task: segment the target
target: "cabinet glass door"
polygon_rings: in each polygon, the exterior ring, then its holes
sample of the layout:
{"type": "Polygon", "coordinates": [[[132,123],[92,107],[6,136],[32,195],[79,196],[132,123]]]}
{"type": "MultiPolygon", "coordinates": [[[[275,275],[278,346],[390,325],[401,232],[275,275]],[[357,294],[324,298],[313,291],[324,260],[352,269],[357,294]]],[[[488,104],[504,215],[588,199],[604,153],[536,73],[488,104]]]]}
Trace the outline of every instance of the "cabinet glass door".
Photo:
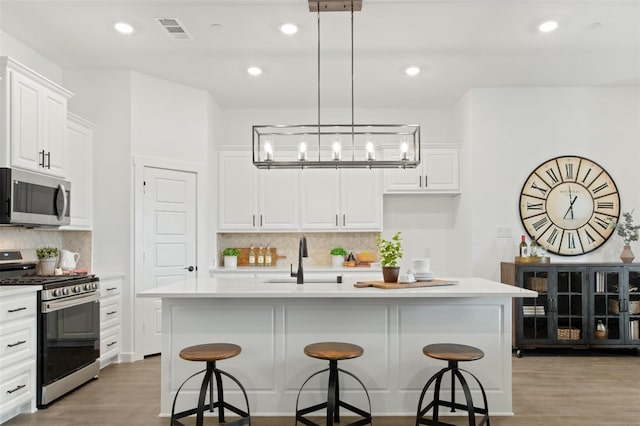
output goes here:
{"type": "Polygon", "coordinates": [[[590,343],[594,345],[603,344],[621,343],[624,339],[623,331],[624,325],[622,318],[622,313],[625,305],[622,290],[622,277],[620,268],[600,268],[591,272],[590,286],[593,295],[591,300],[592,312],[589,330],[591,336],[590,343]]]}
{"type": "Polygon", "coordinates": [[[521,320],[518,323],[517,344],[535,343],[540,344],[548,341],[549,337],[548,296],[548,270],[522,269],[522,278],[517,281],[523,284],[524,288],[538,292],[537,298],[525,298],[517,300],[518,312],[518,316],[521,320]]]}
{"type": "Polygon", "coordinates": [[[587,310],[584,281],[585,273],[583,270],[578,270],[573,268],[566,270],[558,270],[555,275],[556,281],[556,290],[555,294],[551,294],[550,305],[550,309],[552,313],[554,338],[558,343],[565,344],[583,344],[586,340],[585,330],[587,329],[584,317],[587,310]]]}
{"type": "Polygon", "coordinates": [[[628,330],[627,334],[629,343],[636,344],[640,344],[640,267],[636,268],[629,267],[628,272],[628,288],[627,286],[628,294],[628,330]]]}

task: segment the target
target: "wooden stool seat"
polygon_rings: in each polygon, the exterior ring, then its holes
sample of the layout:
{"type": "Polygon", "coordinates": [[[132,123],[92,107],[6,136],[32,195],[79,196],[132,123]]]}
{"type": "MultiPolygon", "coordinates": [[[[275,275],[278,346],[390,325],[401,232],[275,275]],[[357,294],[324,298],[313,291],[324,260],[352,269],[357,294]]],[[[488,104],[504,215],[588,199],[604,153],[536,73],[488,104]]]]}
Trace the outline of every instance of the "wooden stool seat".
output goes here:
{"type": "Polygon", "coordinates": [[[308,356],[319,359],[333,361],[357,358],[363,355],[364,351],[362,347],[354,344],[339,342],[320,342],[307,345],[304,349],[304,353],[308,356]]]}
{"type": "Polygon", "coordinates": [[[241,353],[241,347],[237,345],[228,343],[211,343],[209,344],[204,344],[187,347],[181,350],[179,356],[183,359],[189,361],[201,361],[205,362],[222,360],[234,357],[241,353]]]}
{"type": "Polygon", "coordinates": [[[424,355],[436,359],[448,361],[472,361],[480,359],[484,357],[484,352],[476,347],[460,344],[444,343],[442,344],[433,344],[425,346],[423,350],[424,355]]]}

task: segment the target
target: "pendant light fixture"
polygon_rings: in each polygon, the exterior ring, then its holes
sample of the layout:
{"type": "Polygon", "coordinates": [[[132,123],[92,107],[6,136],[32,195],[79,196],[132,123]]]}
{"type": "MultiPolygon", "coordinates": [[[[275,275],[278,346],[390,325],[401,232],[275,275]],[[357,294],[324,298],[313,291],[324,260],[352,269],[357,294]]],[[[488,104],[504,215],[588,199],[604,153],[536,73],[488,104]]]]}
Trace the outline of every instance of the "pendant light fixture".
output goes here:
{"type": "Polygon", "coordinates": [[[317,124],[277,125],[254,125],[252,138],[253,164],[260,169],[325,168],[414,168],[420,163],[420,126],[415,124],[356,124],[354,110],[354,90],[353,13],[361,10],[362,1],[352,0],[308,0],[310,12],[317,13],[317,84],[318,88],[317,107],[317,124]],[[320,17],[323,12],[350,12],[351,16],[351,124],[321,124],[320,82],[320,17]]]}

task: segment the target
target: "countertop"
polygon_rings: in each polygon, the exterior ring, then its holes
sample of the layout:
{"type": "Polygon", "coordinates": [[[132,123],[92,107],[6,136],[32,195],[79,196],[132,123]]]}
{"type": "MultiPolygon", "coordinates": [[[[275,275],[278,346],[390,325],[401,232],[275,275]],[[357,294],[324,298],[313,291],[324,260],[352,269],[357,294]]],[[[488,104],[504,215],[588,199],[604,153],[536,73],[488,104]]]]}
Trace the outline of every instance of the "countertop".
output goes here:
{"type": "MultiPolygon", "coordinates": [[[[208,272],[219,273],[233,274],[246,273],[262,274],[265,273],[290,273],[290,266],[264,267],[246,267],[229,268],[219,267],[211,267],[208,272]]],[[[341,274],[340,273],[378,272],[381,273],[381,267],[333,267],[329,266],[323,267],[308,267],[304,266],[304,274],[333,273],[341,274]]],[[[298,268],[294,265],[294,271],[298,268]]]]}
{"type": "Polygon", "coordinates": [[[263,280],[250,278],[213,277],[188,279],[186,281],[167,285],[137,293],[138,297],[161,298],[408,298],[459,298],[508,297],[537,297],[536,292],[481,278],[458,278],[436,277],[442,279],[459,281],[456,285],[386,290],[374,288],[356,288],[353,284],[357,281],[371,279],[370,277],[353,277],[345,278],[342,284],[334,283],[307,283],[300,285],[293,283],[268,283],[263,280]]]}

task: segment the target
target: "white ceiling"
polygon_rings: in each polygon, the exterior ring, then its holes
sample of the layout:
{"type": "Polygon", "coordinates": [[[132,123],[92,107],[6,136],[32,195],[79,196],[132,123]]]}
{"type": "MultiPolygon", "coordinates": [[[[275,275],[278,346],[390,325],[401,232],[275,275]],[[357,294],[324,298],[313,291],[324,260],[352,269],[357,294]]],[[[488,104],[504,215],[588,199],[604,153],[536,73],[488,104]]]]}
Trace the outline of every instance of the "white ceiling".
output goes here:
{"type": "MultiPolygon", "coordinates": [[[[613,1],[609,0],[577,1],[506,0],[500,1],[364,0],[362,11],[355,13],[355,107],[440,107],[453,105],[469,87],[537,86],[640,86],[640,0],[613,1]],[[552,34],[540,34],[535,27],[545,19],[559,20],[560,28],[552,34]],[[404,69],[410,65],[418,65],[423,71],[416,77],[405,76],[404,69]]],[[[64,68],[113,68],[130,69],[209,91],[221,107],[300,107],[315,108],[317,100],[317,49],[316,14],[308,11],[307,0],[195,0],[131,0],[127,1],[101,0],[0,0],[0,24],[3,30],[33,48],[64,68]],[[172,40],[154,18],[178,18],[193,40],[172,40]],[[129,36],[116,33],[112,25],[119,20],[129,21],[137,30],[129,36]],[[277,29],[283,22],[294,22],[300,27],[296,36],[285,36],[277,29]],[[259,66],[265,71],[260,77],[250,77],[245,70],[251,65],[259,66]]],[[[350,107],[350,30],[348,13],[322,13],[321,17],[322,107],[350,107]]]]}

